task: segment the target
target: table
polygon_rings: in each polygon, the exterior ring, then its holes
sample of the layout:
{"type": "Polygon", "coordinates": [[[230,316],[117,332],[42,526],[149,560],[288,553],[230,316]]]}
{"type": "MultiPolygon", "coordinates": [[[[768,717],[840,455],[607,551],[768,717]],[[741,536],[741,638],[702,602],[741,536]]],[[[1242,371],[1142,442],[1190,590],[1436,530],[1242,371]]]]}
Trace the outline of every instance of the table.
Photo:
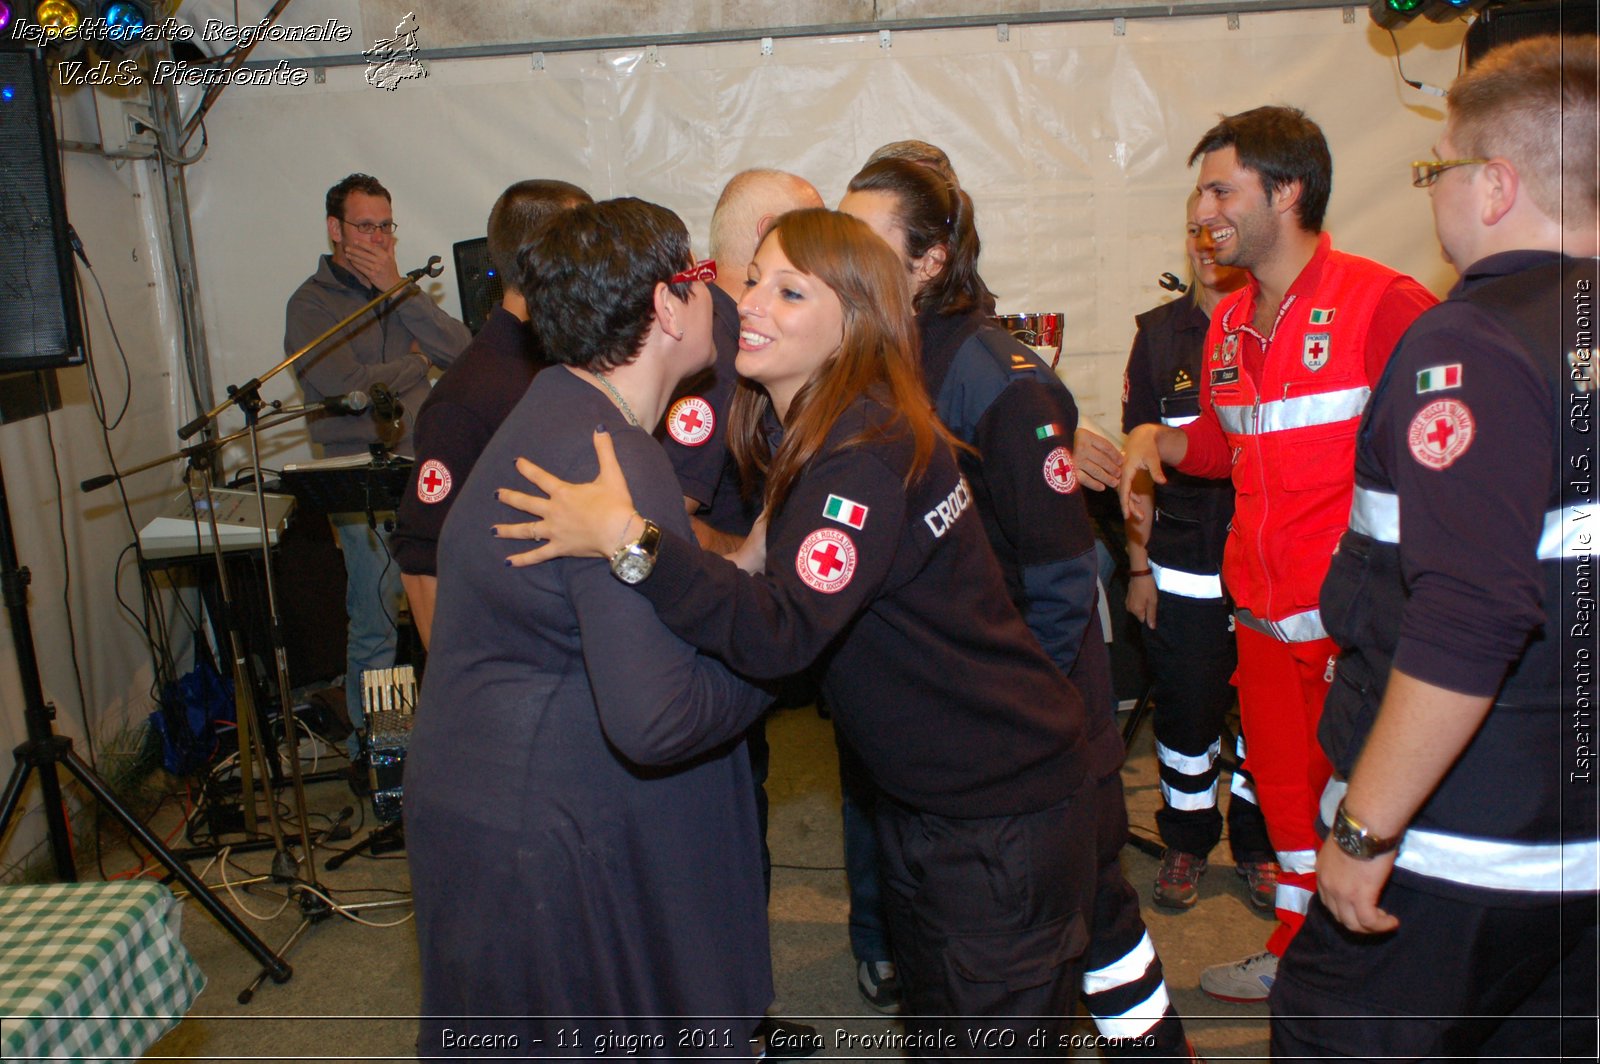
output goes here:
{"type": "Polygon", "coordinates": [[[206,981],[180,940],[182,909],[166,887],[151,881],[106,883],[100,882],[0,887],[0,1059],[49,1058],[132,1062],[181,1019],[206,981]]]}

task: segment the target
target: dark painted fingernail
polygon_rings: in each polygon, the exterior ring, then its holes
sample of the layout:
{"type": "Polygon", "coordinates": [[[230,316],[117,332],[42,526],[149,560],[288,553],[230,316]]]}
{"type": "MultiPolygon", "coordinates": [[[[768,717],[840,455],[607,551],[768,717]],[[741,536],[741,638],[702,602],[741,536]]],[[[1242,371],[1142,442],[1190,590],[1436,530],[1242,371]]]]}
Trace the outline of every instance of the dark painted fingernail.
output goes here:
{"type": "Polygon", "coordinates": [[[499,532],[497,527],[491,526],[491,536],[498,538],[499,536],[499,532]]]}
{"type": "Polygon", "coordinates": [[[596,434],[607,434],[609,429],[603,424],[597,424],[595,430],[596,434]]]}
{"type": "Polygon", "coordinates": [[[511,559],[508,558],[504,563],[506,567],[512,567],[513,563],[511,559]]]}

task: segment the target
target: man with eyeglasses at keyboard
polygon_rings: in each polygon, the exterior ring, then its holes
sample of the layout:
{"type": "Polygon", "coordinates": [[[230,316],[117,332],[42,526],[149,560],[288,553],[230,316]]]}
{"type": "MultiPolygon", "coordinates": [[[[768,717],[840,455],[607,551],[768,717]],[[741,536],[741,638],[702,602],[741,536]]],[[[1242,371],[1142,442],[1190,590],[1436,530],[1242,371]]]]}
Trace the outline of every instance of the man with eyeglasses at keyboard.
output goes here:
{"type": "MultiPolygon", "coordinates": [[[[410,454],[413,418],[429,393],[429,374],[433,367],[446,368],[471,341],[471,332],[413,285],[371,309],[295,364],[295,371],[308,404],[357,391],[371,396],[383,388],[394,394],[401,409],[395,416],[326,416],[309,421],[310,439],[325,458],[361,454],[376,442],[399,454],[410,454]]],[[[286,353],[295,352],[401,278],[395,255],[395,230],[390,193],[375,177],[357,172],[336,183],[326,194],[326,228],[333,249],[288,300],[284,344],[286,353]]],[[[347,655],[346,708],[353,724],[362,726],[360,678],[364,670],[393,666],[396,645],[394,616],[401,594],[400,574],[389,553],[381,523],[393,515],[379,514],[374,528],[365,513],[331,515],[346,566],[347,655]]],[[[352,761],[359,755],[358,739],[351,737],[352,761]]]]}
{"type": "Polygon", "coordinates": [[[1280,869],[1274,908],[1279,922],[1262,953],[1204,970],[1200,987],[1217,1000],[1246,1003],[1266,1000],[1284,950],[1301,925],[1315,886],[1317,804],[1330,771],[1315,734],[1337,651],[1319,620],[1318,594],[1351,505],[1356,428],[1368,398],[1401,334],[1435,299],[1417,282],[1375,262],[1336,251],[1321,226],[1332,187],[1332,162],[1323,131],[1300,110],[1270,105],[1227,117],[1201,137],[1188,162],[1200,164],[1194,220],[1211,232],[1216,263],[1250,270],[1251,282],[1223,299],[1212,316],[1203,351],[1200,417],[1183,427],[1138,425],[1126,438],[1120,492],[1125,513],[1146,504],[1130,490],[1140,471],[1165,484],[1164,465],[1195,476],[1233,479],[1236,507],[1223,559],[1223,581],[1235,605],[1238,691],[1249,767],[1280,869]]]}
{"type": "Polygon", "coordinates": [[[1461,278],[1445,302],[1424,314],[1402,338],[1360,428],[1353,509],[1322,592],[1323,615],[1342,652],[1321,724],[1321,742],[1339,775],[1323,796],[1322,816],[1332,829],[1318,856],[1319,896],[1285,957],[1272,996],[1272,1059],[1594,1059],[1599,847],[1592,749],[1596,639],[1593,616],[1596,533],[1593,325],[1600,268],[1597,228],[1597,87],[1600,83],[1600,39],[1546,36],[1494,48],[1456,80],[1447,97],[1449,116],[1430,160],[1413,164],[1415,185],[1428,189],[1439,242],[1461,278]]]}

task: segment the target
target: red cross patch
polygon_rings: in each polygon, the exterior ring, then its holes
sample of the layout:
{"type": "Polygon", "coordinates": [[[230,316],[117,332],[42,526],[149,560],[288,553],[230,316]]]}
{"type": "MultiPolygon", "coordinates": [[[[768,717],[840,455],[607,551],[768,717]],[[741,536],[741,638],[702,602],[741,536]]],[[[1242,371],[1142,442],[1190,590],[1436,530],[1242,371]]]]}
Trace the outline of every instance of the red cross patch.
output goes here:
{"type": "Polygon", "coordinates": [[[667,416],[668,432],[672,439],[684,446],[697,447],[705,443],[712,435],[715,424],[715,414],[709,403],[699,396],[686,396],[673,404],[667,416]]]}
{"type": "Polygon", "coordinates": [[[1326,332],[1305,334],[1303,341],[1303,364],[1313,372],[1318,370],[1327,363],[1330,354],[1331,334],[1326,332]]]}
{"type": "Polygon", "coordinates": [[[849,534],[836,529],[821,528],[808,535],[801,544],[796,557],[796,571],[802,581],[808,586],[822,593],[834,594],[846,587],[853,576],[857,562],[856,548],[849,534]]]}
{"type": "Polygon", "coordinates": [[[1458,400],[1450,399],[1432,403],[1423,408],[1412,420],[1408,434],[1408,446],[1413,456],[1420,464],[1433,469],[1443,469],[1454,463],[1468,448],[1475,434],[1475,420],[1467,406],[1458,400]]]}
{"type": "Polygon", "coordinates": [[[1063,446],[1052,450],[1045,460],[1043,468],[1044,477],[1049,487],[1061,494],[1070,494],[1077,488],[1077,481],[1070,451],[1063,446]]]}
{"type": "Polygon", "coordinates": [[[433,504],[441,501],[449,495],[453,482],[452,474],[442,462],[436,459],[429,459],[424,463],[419,471],[417,482],[417,495],[420,501],[427,504],[433,504]]]}

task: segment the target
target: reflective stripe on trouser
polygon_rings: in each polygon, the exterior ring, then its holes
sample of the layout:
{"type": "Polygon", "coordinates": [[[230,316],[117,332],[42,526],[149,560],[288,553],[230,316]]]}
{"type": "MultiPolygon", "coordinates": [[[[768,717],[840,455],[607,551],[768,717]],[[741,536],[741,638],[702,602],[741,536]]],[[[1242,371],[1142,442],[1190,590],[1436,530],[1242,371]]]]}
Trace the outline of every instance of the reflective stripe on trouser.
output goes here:
{"type": "MultiPolygon", "coordinates": [[[[1157,744],[1162,804],[1155,817],[1163,845],[1200,857],[1207,856],[1222,838],[1224,824],[1217,792],[1219,739],[1236,696],[1232,681],[1236,658],[1230,607],[1225,599],[1198,599],[1159,590],[1156,629],[1143,632],[1153,678],[1153,728],[1157,744]]],[[[1235,858],[1258,860],[1269,847],[1252,800],[1230,802],[1227,819],[1230,847],[1235,858]]]]}
{"type": "Polygon", "coordinates": [[[1242,625],[1237,632],[1239,663],[1237,675],[1243,726],[1249,742],[1248,764],[1272,844],[1282,866],[1276,903],[1280,925],[1268,940],[1267,949],[1280,956],[1304,920],[1304,911],[1315,891],[1314,855],[1322,843],[1315,828],[1322,791],[1332,771],[1317,739],[1317,727],[1328,688],[1327,665],[1336,648],[1330,639],[1286,644],[1242,625]],[[1312,860],[1301,860],[1308,851],[1312,860]]]}
{"type": "Polygon", "coordinates": [[[1097,860],[1099,864],[1088,951],[1084,959],[1081,989],[1083,1000],[1100,1033],[1110,1039],[1142,1038],[1140,1043],[1114,1042],[1102,1048],[1107,1056],[1182,1056],[1185,1044],[1183,1027],[1165,985],[1162,965],[1143,923],[1138,896],[1122,872],[1119,856],[1127,837],[1127,814],[1120,773],[1115,771],[1095,786],[1097,860]]]}
{"type": "Polygon", "coordinates": [[[1237,769],[1233,774],[1230,785],[1230,793],[1237,798],[1259,805],[1254,786],[1250,777],[1250,772],[1245,768],[1246,756],[1246,743],[1242,730],[1236,739],[1235,750],[1237,769]]]}

